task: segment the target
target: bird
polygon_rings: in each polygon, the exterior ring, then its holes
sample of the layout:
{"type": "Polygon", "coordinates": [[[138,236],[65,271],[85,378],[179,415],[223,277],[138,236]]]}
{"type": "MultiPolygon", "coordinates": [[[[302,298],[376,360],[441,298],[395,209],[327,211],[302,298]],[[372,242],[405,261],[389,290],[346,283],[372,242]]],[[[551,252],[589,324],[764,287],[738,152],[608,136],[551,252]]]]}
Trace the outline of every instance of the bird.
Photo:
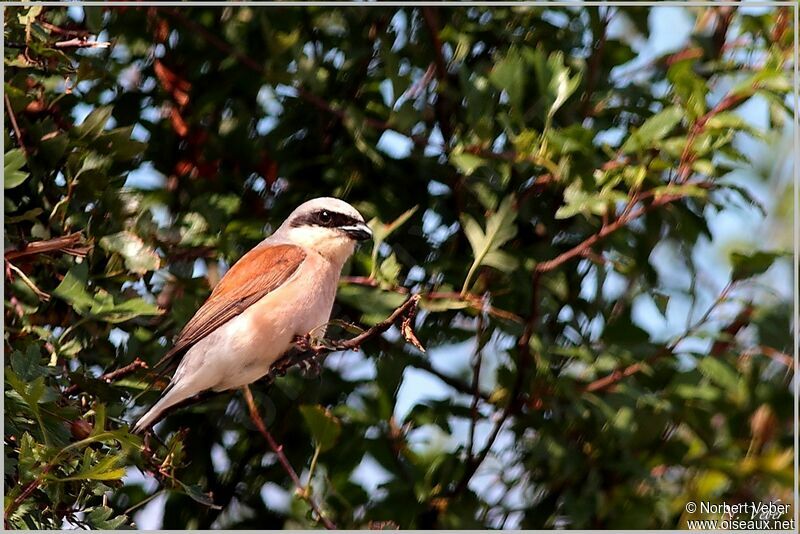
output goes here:
{"type": "Polygon", "coordinates": [[[134,424],[133,433],[140,433],[156,424],[168,409],[202,393],[230,390],[250,384],[268,373],[272,364],[292,348],[295,338],[314,332],[322,337],[330,317],[342,268],[354,252],[357,242],[371,239],[372,232],[361,214],[345,201],[330,197],[319,197],[300,204],[275,231],[243,256],[225,273],[208,298],[179,333],[172,347],[159,363],[181,357],[177,368],[159,400],[134,424]]]}

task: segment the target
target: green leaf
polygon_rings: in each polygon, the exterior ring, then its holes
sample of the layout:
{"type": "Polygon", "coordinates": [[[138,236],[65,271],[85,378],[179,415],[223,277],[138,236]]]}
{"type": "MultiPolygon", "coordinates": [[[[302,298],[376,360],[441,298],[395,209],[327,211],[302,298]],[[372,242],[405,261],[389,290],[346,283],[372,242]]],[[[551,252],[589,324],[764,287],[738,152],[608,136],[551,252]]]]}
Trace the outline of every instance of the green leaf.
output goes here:
{"type": "Polygon", "coordinates": [[[687,197],[705,198],[708,194],[708,190],[693,184],[668,184],[670,185],[659,186],[652,189],[652,192],[655,198],[659,198],[665,195],[677,195],[687,197]]]}
{"type": "Polygon", "coordinates": [[[27,347],[25,354],[19,351],[12,351],[10,358],[11,366],[15,373],[24,381],[31,381],[42,375],[42,367],[40,364],[42,356],[39,348],[36,344],[32,344],[27,347]]]}
{"type": "Polygon", "coordinates": [[[158,315],[162,312],[156,305],[139,298],[133,298],[117,302],[113,296],[101,288],[90,293],[88,278],[88,268],[85,262],[74,265],[54,291],[53,295],[66,301],[82,316],[99,319],[112,323],[123,322],[139,316],[149,316],[158,315]]]}
{"type": "Polygon", "coordinates": [[[649,147],[656,142],[666,137],[681,120],[685,114],[678,106],[670,106],[645,121],[640,128],[631,135],[622,146],[621,151],[627,153],[638,151],[649,147]]]}
{"type": "Polygon", "coordinates": [[[518,260],[510,254],[501,250],[494,250],[488,253],[487,253],[483,260],[483,264],[494,268],[506,273],[513,272],[519,265],[518,260]]]}
{"type": "Polygon", "coordinates": [[[118,467],[118,464],[123,463],[123,458],[117,455],[108,455],[95,462],[93,450],[88,446],[84,452],[83,461],[78,471],[69,476],[60,478],[53,476],[47,477],[52,480],[56,480],[61,482],[83,480],[119,480],[126,474],[126,467],[118,467]]]}
{"type": "Polygon", "coordinates": [[[466,152],[455,152],[450,154],[449,159],[450,163],[454,165],[463,175],[468,176],[473,174],[475,170],[486,163],[485,159],[473,154],[466,152]]]}
{"type": "Polygon", "coordinates": [[[205,493],[199,484],[187,484],[176,478],[171,478],[180,485],[184,493],[196,502],[213,509],[221,509],[221,506],[215,505],[212,497],[209,493],[205,493]]]}
{"type": "Polygon", "coordinates": [[[737,94],[741,96],[746,96],[754,94],[757,90],[763,90],[778,93],[783,93],[791,91],[792,86],[790,77],[780,70],[765,68],[759,70],[751,76],[743,80],[731,90],[731,94],[737,94]]]}
{"type": "MultiPolygon", "coordinates": [[[[473,218],[468,215],[462,215],[462,227],[473,251],[474,259],[461,290],[462,295],[466,293],[477,268],[486,263],[486,257],[492,253],[497,251],[506,243],[516,236],[517,228],[514,222],[516,215],[514,207],[514,195],[508,195],[501,203],[496,212],[487,218],[485,232],[473,218]]],[[[489,259],[495,264],[499,263],[504,257],[495,255],[489,259]]]]}
{"type": "Polygon", "coordinates": [[[37,17],[41,14],[43,7],[40,5],[30,7],[24,14],[20,12],[17,16],[20,23],[27,26],[34,22],[37,17]]]}
{"type": "Polygon", "coordinates": [[[730,256],[732,271],[731,277],[733,281],[748,279],[761,274],[768,270],[778,259],[789,255],[788,253],[780,251],[760,251],[749,254],[738,252],[733,252],[730,256]]]}
{"type": "Polygon", "coordinates": [[[547,112],[547,122],[548,126],[553,116],[563,105],[576,90],[580,84],[581,74],[577,73],[571,77],[569,68],[565,65],[564,54],[560,51],[552,53],[545,58],[544,50],[537,48],[532,55],[532,59],[540,94],[544,101],[544,105],[547,112]]]}
{"type": "Polygon", "coordinates": [[[79,126],[75,127],[73,131],[78,138],[94,138],[101,134],[112,113],[112,106],[102,106],[94,109],[89,114],[79,126]]]}
{"type": "Polygon", "coordinates": [[[406,222],[417,210],[419,206],[415,206],[403,212],[403,213],[390,223],[382,223],[379,219],[374,219],[368,224],[373,232],[373,241],[377,247],[386,240],[389,236],[406,222]]]}
{"type": "Polygon", "coordinates": [[[128,521],[127,515],[114,516],[114,510],[107,506],[100,506],[90,510],[86,517],[86,522],[97,529],[104,530],[115,530],[128,521]]]}
{"type": "Polygon", "coordinates": [[[733,368],[712,356],[705,356],[698,361],[698,368],[702,374],[718,385],[728,391],[734,391],[739,383],[740,377],[733,368]]]}
{"type": "Polygon", "coordinates": [[[517,48],[512,47],[503,58],[495,62],[494,66],[489,74],[489,80],[497,89],[504,90],[508,94],[510,105],[515,108],[520,108],[525,90],[525,82],[526,76],[525,67],[525,63],[517,48]]]}
{"type": "Polygon", "coordinates": [[[695,121],[706,112],[706,96],[708,92],[708,86],[705,80],[696,74],[694,70],[695,63],[690,60],[685,60],[674,63],[668,70],[667,75],[667,79],[672,83],[674,92],[680,99],[690,121],[695,121]]]}
{"type": "Polygon", "coordinates": [[[384,223],[376,218],[369,221],[368,225],[373,233],[372,241],[373,245],[371,253],[371,262],[372,266],[371,273],[371,277],[376,277],[378,270],[378,254],[381,246],[389,236],[411,218],[418,208],[418,206],[414,206],[403,213],[390,223],[384,223]]]}
{"type": "Polygon", "coordinates": [[[88,267],[84,261],[73,266],[64,277],[59,285],[53,292],[53,295],[66,301],[71,304],[76,311],[82,315],[88,314],[94,301],[91,295],[87,290],[88,280],[88,267]]]}
{"type": "Polygon", "coordinates": [[[4,160],[4,189],[10,189],[18,186],[27,180],[29,174],[20,170],[26,163],[26,158],[24,153],[21,149],[17,148],[5,153],[4,160]]]}
{"type": "Polygon", "coordinates": [[[396,286],[398,283],[398,278],[401,271],[401,267],[394,253],[392,253],[381,263],[377,273],[380,280],[391,286],[396,286]]]}
{"type": "Polygon", "coordinates": [[[124,258],[126,267],[134,273],[143,274],[147,272],[157,270],[160,266],[160,259],[154,250],[146,245],[141,238],[131,232],[124,231],[101,238],[99,243],[102,248],[110,252],[118,253],[124,258]]]}
{"type": "Polygon", "coordinates": [[[601,191],[594,193],[583,191],[581,179],[577,179],[564,190],[564,198],[565,204],[558,209],[555,214],[555,219],[566,219],[574,216],[578,214],[589,215],[602,215],[608,212],[610,207],[616,202],[627,199],[627,195],[620,191],[613,189],[613,183],[603,187],[601,191]]]}
{"type": "Polygon", "coordinates": [[[337,294],[337,299],[363,312],[364,314],[361,319],[365,324],[374,324],[382,320],[404,302],[406,298],[405,295],[392,291],[388,291],[376,288],[348,284],[341,286],[337,294]]]}
{"type": "Polygon", "coordinates": [[[299,408],[307,426],[309,427],[313,438],[323,453],[333,447],[337,441],[341,432],[341,424],[338,418],[333,415],[329,410],[317,405],[304,405],[299,408]]]}

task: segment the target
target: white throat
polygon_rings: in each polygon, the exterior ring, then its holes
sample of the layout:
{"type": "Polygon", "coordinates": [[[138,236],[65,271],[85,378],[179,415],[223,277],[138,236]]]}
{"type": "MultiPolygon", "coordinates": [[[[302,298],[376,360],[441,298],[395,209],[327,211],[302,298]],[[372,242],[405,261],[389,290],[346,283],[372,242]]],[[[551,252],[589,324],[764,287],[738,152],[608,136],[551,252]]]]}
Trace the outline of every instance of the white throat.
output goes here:
{"type": "Polygon", "coordinates": [[[353,253],[356,245],[355,241],[339,230],[312,226],[291,227],[281,226],[267,241],[273,243],[277,241],[294,244],[317,253],[332,264],[340,269],[353,253]]]}

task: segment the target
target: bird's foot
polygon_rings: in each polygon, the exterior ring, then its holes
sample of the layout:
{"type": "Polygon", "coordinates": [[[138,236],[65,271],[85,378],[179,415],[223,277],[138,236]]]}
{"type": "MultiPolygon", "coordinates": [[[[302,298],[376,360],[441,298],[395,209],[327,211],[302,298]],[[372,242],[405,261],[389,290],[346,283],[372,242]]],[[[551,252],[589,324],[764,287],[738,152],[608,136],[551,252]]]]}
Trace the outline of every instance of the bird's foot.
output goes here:
{"type": "Polygon", "coordinates": [[[302,371],[306,376],[315,377],[319,376],[321,373],[321,363],[319,359],[315,356],[311,356],[311,357],[301,360],[298,364],[302,371]]]}
{"type": "Polygon", "coordinates": [[[301,336],[295,336],[293,341],[296,346],[301,352],[305,352],[312,351],[313,347],[310,334],[306,334],[301,336]]]}

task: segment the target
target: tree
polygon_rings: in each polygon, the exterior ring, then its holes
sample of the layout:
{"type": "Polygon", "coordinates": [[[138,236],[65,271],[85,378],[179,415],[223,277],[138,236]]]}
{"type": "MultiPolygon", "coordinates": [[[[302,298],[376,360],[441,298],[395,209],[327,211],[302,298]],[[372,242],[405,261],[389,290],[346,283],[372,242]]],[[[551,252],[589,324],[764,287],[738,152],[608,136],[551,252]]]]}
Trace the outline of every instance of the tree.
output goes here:
{"type": "Polygon", "coordinates": [[[5,509],[8,528],[120,527],[160,515],[165,528],[397,527],[646,528],[686,526],[685,502],[791,501],[793,478],[792,330],[790,297],[776,289],[786,272],[788,243],[741,242],[709,269],[701,247],[721,241],[710,227],[718,214],[739,210],[759,224],[758,206],[765,203],[771,220],[789,220],[793,206],[775,201],[790,190],[778,173],[761,179],[753,145],[791,127],[792,12],[786,7],[747,11],[734,8],[556,7],[439,8],[69,7],[26,6],[5,8],[5,509]],[[376,238],[347,265],[328,335],[345,340],[391,316],[413,294],[420,300],[416,317],[406,303],[394,330],[369,336],[356,351],[329,353],[318,376],[297,368],[245,391],[221,394],[167,418],[153,440],[130,435],[128,425],[166,382],[151,369],[229,265],[257,243],[301,201],[321,194],[347,198],[369,219],[376,238]],[[679,49],[649,55],[643,44],[660,16],[690,19],[691,34],[679,49]],[[765,202],[732,176],[738,173],[776,188],[765,202]],[[397,399],[410,391],[417,397],[410,409],[400,410],[397,399]],[[421,377],[441,395],[420,395],[421,377]],[[251,422],[248,400],[260,414],[251,422]]]}

